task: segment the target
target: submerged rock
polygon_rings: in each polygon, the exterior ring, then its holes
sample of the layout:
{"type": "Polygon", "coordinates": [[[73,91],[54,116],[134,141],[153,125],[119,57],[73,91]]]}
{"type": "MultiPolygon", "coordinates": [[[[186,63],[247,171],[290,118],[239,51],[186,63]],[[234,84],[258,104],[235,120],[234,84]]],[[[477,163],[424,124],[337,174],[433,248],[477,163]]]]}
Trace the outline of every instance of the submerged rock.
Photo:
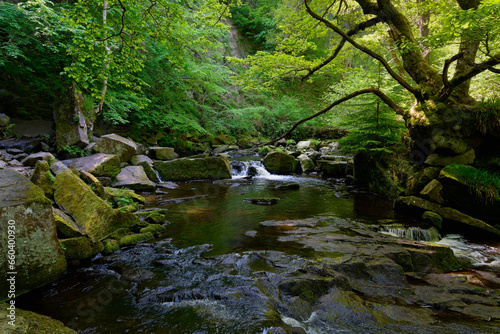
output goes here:
{"type": "Polygon", "coordinates": [[[154,166],[159,173],[162,179],[168,181],[196,180],[203,179],[224,179],[231,178],[231,172],[229,163],[227,159],[220,157],[207,157],[209,158],[193,159],[189,159],[185,158],[168,161],[155,161],[154,166]]]}
{"type": "Polygon", "coordinates": [[[284,184],[276,186],[276,189],[281,190],[295,190],[300,189],[300,184],[296,183],[286,183],[288,184],[284,184]]]}
{"type": "Polygon", "coordinates": [[[244,201],[248,203],[259,205],[273,205],[278,203],[279,198],[269,197],[265,197],[261,198],[247,198],[242,201],[244,201]]]}
{"type": "MultiPolygon", "coordinates": [[[[32,183],[19,173],[11,169],[0,170],[0,213],[3,227],[0,231],[0,248],[3,255],[0,259],[0,265],[3,269],[4,273],[13,271],[17,273],[15,280],[16,291],[17,295],[55,280],[66,272],[66,260],[57,238],[57,234],[53,216],[51,202],[40,188],[32,183]],[[15,255],[15,262],[9,268],[8,257],[13,251],[15,255]]],[[[5,276],[0,282],[0,300],[6,299],[9,289],[9,284],[5,276]]]]}

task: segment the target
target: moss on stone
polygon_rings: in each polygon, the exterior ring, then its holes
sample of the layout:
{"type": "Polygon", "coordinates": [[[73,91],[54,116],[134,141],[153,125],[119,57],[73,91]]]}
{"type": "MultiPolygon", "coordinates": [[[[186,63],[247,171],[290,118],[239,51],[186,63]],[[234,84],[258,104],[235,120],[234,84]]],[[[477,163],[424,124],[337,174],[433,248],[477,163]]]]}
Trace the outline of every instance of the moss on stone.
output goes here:
{"type": "Polygon", "coordinates": [[[102,242],[92,242],[89,238],[83,237],[77,237],[75,238],[63,239],[59,241],[64,251],[65,255],[68,260],[75,260],[86,259],[91,257],[95,255],[104,248],[102,242]]]}
{"type": "Polygon", "coordinates": [[[128,228],[121,228],[109,235],[109,238],[119,240],[122,238],[131,234],[131,230],[128,228]]]}
{"type": "Polygon", "coordinates": [[[148,226],[140,229],[140,233],[146,233],[150,232],[154,234],[154,235],[158,235],[167,230],[167,227],[160,225],[156,224],[152,224],[148,226]]]}
{"type": "Polygon", "coordinates": [[[126,189],[122,189],[107,187],[105,187],[105,192],[109,195],[114,198],[118,197],[121,198],[125,198],[130,199],[136,202],[143,204],[145,203],[145,198],[135,193],[134,191],[126,189]]]}
{"type": "Polygon", "coordinates": [[[266,155],[263,161],[264,166],[270,173],[279,174],[291,174],[296,171],[298,162],[293,156],[282,152],[274,151],[276,152],[271,152],[266,155]]]}
{"type": "Polygon", "coordinates": [[[119,250],[120,246],[119,241],[114,239],[105,239],[103,242],[104,247],[102,252],[105,254],[111,254],[118,250],[119,250]]]}
{"type": "Polygon", "coordinates": [[[174,181],[208,179],[224,179],[232,177],[229,163],[227,159],[220,157],[209,157],[202,159],[180,159],[168,161],[155,161],[154,166],[163,180],[174,181]]]}
{"type": "Polygon", "coordinates": [[[165,215],[162,214],[158,212],[152,212],[152,213],[148,215],[145,219],[148,223],[155,224],[159,224],[163,223],[166,219],[165,215]]]}
{"type": "Polygon", "coordinates": [[[126,212],[134,212],[138,210],[138,205],[140,205],[136,202],[134,202],[130,204],[119,208],[118,210],[126,212]]]}
{"type": "Polygon", "coordinates": [[[146,240],[154,238],[153,237],[153,233],[151,232],[147,232],[145,233],[135,234],[122,237],[119,242],[120,246],[121,247],[133,245],[146,240]]]}

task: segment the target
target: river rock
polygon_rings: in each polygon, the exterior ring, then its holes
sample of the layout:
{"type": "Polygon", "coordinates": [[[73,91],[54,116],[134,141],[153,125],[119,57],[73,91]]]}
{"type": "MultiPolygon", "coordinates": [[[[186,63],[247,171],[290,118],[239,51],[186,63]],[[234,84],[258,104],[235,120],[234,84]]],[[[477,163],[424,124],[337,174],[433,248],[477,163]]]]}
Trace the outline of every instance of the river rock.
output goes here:
{"type": "Polygon", "coordinates": [[[56,202],[64,211],[72,216],[77,223],[94,242],[102,239],[117,229],[123,227],[128,227],[138,222],[138,218],[134,215],[130,213],[112,209],[106,202],[99,197],[79,178],[69,171],[62,171],[55,177],[54,192],[54,197],[56,202]]]}
{"type": "Polygon", "coordinates": [[[283,184],[276,186],[276,189],[281,190],[298,190],[300,188],[300,184],[298,183],[286,183],[288,184],[283,184]]]}
{"type": "Polygon", "coordinates": [[[58,160],[56,160],[50,163],[50,169],[54,175],[56,175],[62,171],[67,170],[69,170],[69,168],[60,161],[58,160]]]}
{"type": "Polygon", "coordinates": [[[46,161],[38,162],[32,175],[30,179],[34,184],[39,186],[44,192],[45,196],[51,199],[53,198],[53,186],[54,178],[50,171],[49,165],[46,161]]]}
{"type": "Polygon", "coordinates": [[[422,219],[426,222],[427,222],[440,229],[442,226],[442,217],[438,214],[434,212],[430,211],[425,211],[422,216],[422,219]]]}
{"type": "Polygon", "coordinates": [[[56,158],[50,153],[46,152],[39,152],[30,155],[23,159],[21,162],[24,166],[35,166],[38,161],[44,161],[49,162],[47,161],[52,160],[56,158]]]}
{"type": "Polygon", "coordinates": [[[72,217],[71,217],[61,210],[53,207],[53,214],[59,237],[62,238],[68,238],[81,237],[85,236],[85,233],[81,227],[74,221],[72,217]]]}
{"type": "Polygon", "coordinates": [[[420,194],[423,198],[439,204],[443,204],[444,202],[443,198],[442,197],[442,192],[443,186],[438,180],[434,179],[432,181],[428,183],[420,193],[420,194]]]}
{"type": "Polygon", "coordinates": [[[0,170],[0,217],[2,217],[2,229],[0,229],[0,250],[3,255],[0,259],[0,265],[3,269],[0,284],[0,299],[4,299],[9,291],[7,279],[7,272],[16,270],[16,295],[20,294],[55,280],[65,273],[67,264],[57,238],[57,233],[52,212],[51,201],[44,194],[42,190],[19,173],[11,169],[0,170]],[[9,227],[14,225],[15,237],[15,265],[11,270],[8,266],[9,242],[9,227]],[[9,222],[14,222],[10,226],[9,222]]]}
{"type": "Polygon", "coordinates": [[[150,147],[149,150],[149,154],[150,158],[160,160],[171,160],[176,159],[180,156],[174,151],[174,148],[170,147],[150,147]]]}
{"type": "MultiPolygon", "coordinates": [[[[494,174],[486,175],[488,173],[470,166],[451,164],[442,169],[438,179],[443,186],[442,195],[447,205],[458,209],[466,214],[476,217],[488,223],[496,224],[500,215],[500,197],[497,195],[490,195],[481,183],[483,178],[493,180],[498,180],[498,176],[494,174]],[[479,192],[482,196],[477,196],[479,192]]],[[[496,186],[489,185],[494,189],[496,186]]]]}
{"type": "Polygon", "coordinates": [[[438,212],[441,206],[437,204],[418,197],[412,196],[400,196],[395,202],[395,208],[409,214],[415,214],[420,216],[426,211],[438,212]]]}
{"type": "Polygon", "coordinates": [[[152,159],[145,155],[135,155],[135,156],[131,158],[130,163],[135,166],[140,165],[144,162],[145,162],[151,165],[154,163],[152,159]]]}
{"type": "Polygon", "coordinates": [[[286,175],[294,173],[297,169],[297,161],[292,155],[276,151],[267,154],[264,159],[263,163],[265,167],[270,173],[275,174],[282,174],[286,175]]]}
{"type": "Polygon", "coordinates": [[[151,164],[146,161],[143,161],[139,163],[138,166],[141,166],[144,170],[145,173],[149,179],[151,181],[154,183],[160,183],[161,181],[151,164]]]}
{"type": "Polygon", "coordinates": [[[467,215],[459,211],[452,208],[446,207],[442,207],[437,213],[444,219],[449,221],[455,224],[463,224],[468,226],[474,229],[480,229],[492,234],[500,236],[500,230],[480,220],[467,215]]]}
{"type": "Polygon", "coordinates": [[[38,137],[24,137],[22,138],[11,138],[3,140],[0,140],[0,148],[9,150],[10,149],[16,149],[20,150],[25,153],[30,153],[36,151],[40,148],[41,139],[38,137]]]}
{"type": "Polygon", "coordinates": [[[129,188],[135,190],[140,190],[149,191],[154,190],[155,185],[150,180],[144,171],[143,166],[130,166],[123,168],[116,178],[116,182],[111,185],[116,188],[120,188],[122,187],[129,188]]]}
{"type": "Polygon", "coordinates": [[[15,326],[8,325],[10,320],[8,317],[9,312],[8,307],[11,305],[7,303],[2,303],[0,306],[0,317],[3,321],[0,321],[0,333],[19,334],[77,334],[76,331],[67,327],[60,321],[54,319],[47,316],[38,314],[33,312],[20,309],[16,307],[15,310],[15,326]]]}
{"type": "Polygon", "coordinates": [[[260,198],[248,198],[244,199],[245,202],[257,205],[273,205],[277,203],[279,199],[280,198],[270,197],[264,197],[260,198]]]}
{"type": "Polygon", "coordinates": [[[154,166],[159,173],[162,179],[168,181],[196,180],[203,179],[224,179],[231,178],[231,172],[229,163],[227,159],[220,157],[207,157],[209,158],[195,159],[179,159],[168,161],[155,161],[154,166]]]}
{"type": "Polygon", "coordinates": [[[306,154],[302,154],[297,157],[298,161],[299,160],[302,171],[305,173],[313,172],[316,168],[316,167],[313,160],[307,155],[306,154]]]}
{"type": "Polygon", "coordinates": [[[108,197],[101,182],[93,175],[86,171],[82,170],[81,172],[80,170],[80,178],[91,187],[92,190],[101,198],[105,200],[109,199],[108,198],[108,197]]]}
{"type": "Polygon", "coordinates": [[[113,188],[109,187],[105,187],[105,190],[108,195],[113,198],[122,198],[127,199],[131,201],[143,204],[145,203],[145,199],[144,197],[137,194],[132,190],[122,189],[113,188]]]}
{"type": "Polygon", "coordinates": [[[422,169],[413,175],[409,177],[407,184],[406,195],[413,195],[417,194],[432,180],[438,178],[441,168],[439,167],[427,167],[422,169]]]}
{"type": "Polygon", "coordinates": [[[468,165],[474,163],[476,157],[474,149],[471,148],[465,152],[459,155],[450,157],[446,156],[442,156],[437,154],[433,154],[429,155],[425,161],[425,164],[432,166],[446,166],[453,163],[458,164],[468,165]]]}
{"type": "Polygon", "coordinates": [[[325,160],[319,160],[316,162],[319,170],[323,172],[323,176],[326,177],[343,178],[350,173],[349,172],[348,168],[350,163],[346,160],[339,160],[335,161],[325,160]]]}
{"type": "Polygon", "coordinates": [[[317,146],[310,140],[306,140],[308,141],[299,141],[297,144],[297,149],[300,151],[312,150],[316,150],[317,148],[317,146]]]}
{"type": "Polygon", "coordinates": [[[113,178],[117,176],[120,172],[120,158],[116,155],[111,155],[102,153],[98,153],[90,156],[78,158],[67,160],[61,161],[67,166],[74,166],[78,170],[84,170],[89,172],[95,176],[108,176],[113,178]]]}
{"type": "Polygon", "coordinates": [[[61,247],[63,248],[67,260],[78,260],[90,258],[94,256],[105,248],[101,242],[92,242],[89,238],[85,237],[76,237],[72,238],[64,239],[60,240],[61,247]]]}
{"type": "Polygon", "coordinates": [[[133,141],[115,134],[109,134],[100,137],[93,148],[94,152],[116,155],[119,157],[120,161],[125,162],[129,161],[135,154],[137,149],[136,145],[133,141]]]}

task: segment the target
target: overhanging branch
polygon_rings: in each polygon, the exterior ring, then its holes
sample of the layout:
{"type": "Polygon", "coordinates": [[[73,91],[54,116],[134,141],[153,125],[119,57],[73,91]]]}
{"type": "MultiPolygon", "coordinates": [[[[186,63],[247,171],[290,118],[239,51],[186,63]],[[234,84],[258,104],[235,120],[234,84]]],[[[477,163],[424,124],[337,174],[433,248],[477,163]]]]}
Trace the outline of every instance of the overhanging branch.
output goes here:
{"type": "Polygon", "coordinates": [[[308,0],[304,0],[304,4],[308,13],[314,18],[319,21],[323,22],[327,27],[331,29],[338,34],[356,48],[365,53],[378,60],[384,67],[389,74],[402,86],[416,97],[419,101],[423,102],[423,98],[419,91],[415,89],[392,69],[382,56],[369,49],[364,46],[357,43],[349,36],[343,31],[335,25],[330,21],[322,17],[312,10],[308,4],[308,0]]]}
{"type": "Polygon", "coordinates": [[[400,107],[385,94],[377,88],[370,88],[359,90],[345,96],[337,100],[322,110],[312,115],[300,120],[293,125],[292,128],[283,135],[276,139],[265,143],[260,145],[261,146],[268,145],[274,142],[287,137],[301,124],[307,121],[317,117],[329,111],[334,107],[342,103],[352,99],[360,95],[367,94],[374,94],[378,96],[386,105],[395,111],[399,115],[404,116],[405,113],[403,109],[400,107]]]}

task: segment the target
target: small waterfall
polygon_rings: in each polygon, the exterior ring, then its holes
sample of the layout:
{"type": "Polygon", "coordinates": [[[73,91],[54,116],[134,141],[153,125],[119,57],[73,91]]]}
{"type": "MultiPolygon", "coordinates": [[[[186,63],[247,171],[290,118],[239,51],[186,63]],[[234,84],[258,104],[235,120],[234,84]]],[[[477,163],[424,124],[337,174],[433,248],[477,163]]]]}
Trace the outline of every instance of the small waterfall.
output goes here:
{"type": "Polygon", "coordinates": [[[159,173],[156,169],[153,168],[153,170],[155,173],[157,177],[161,184],[162,182],[163,184],[164,180],[163,181],[159,173]]]}
{"type": "Polygon", "coordinates": [[[240,178],[250,176],[260,177],[270,176],[271,174],[266,170],[261,161],[231,161],[231,173],[233,178],[240,178]]]}
{"type": "Polygon", "coordinates": [[[426,241],[431,242],[440,241],[441,237],[438,231],[434,226],[428,229],[424,229],[417,227],[406,227],[402,225],[387,225],[389,226],[384,226],[382,231],[388,234],[396,236],[400,238],[408,239],[416,241],[426,241]]]}

